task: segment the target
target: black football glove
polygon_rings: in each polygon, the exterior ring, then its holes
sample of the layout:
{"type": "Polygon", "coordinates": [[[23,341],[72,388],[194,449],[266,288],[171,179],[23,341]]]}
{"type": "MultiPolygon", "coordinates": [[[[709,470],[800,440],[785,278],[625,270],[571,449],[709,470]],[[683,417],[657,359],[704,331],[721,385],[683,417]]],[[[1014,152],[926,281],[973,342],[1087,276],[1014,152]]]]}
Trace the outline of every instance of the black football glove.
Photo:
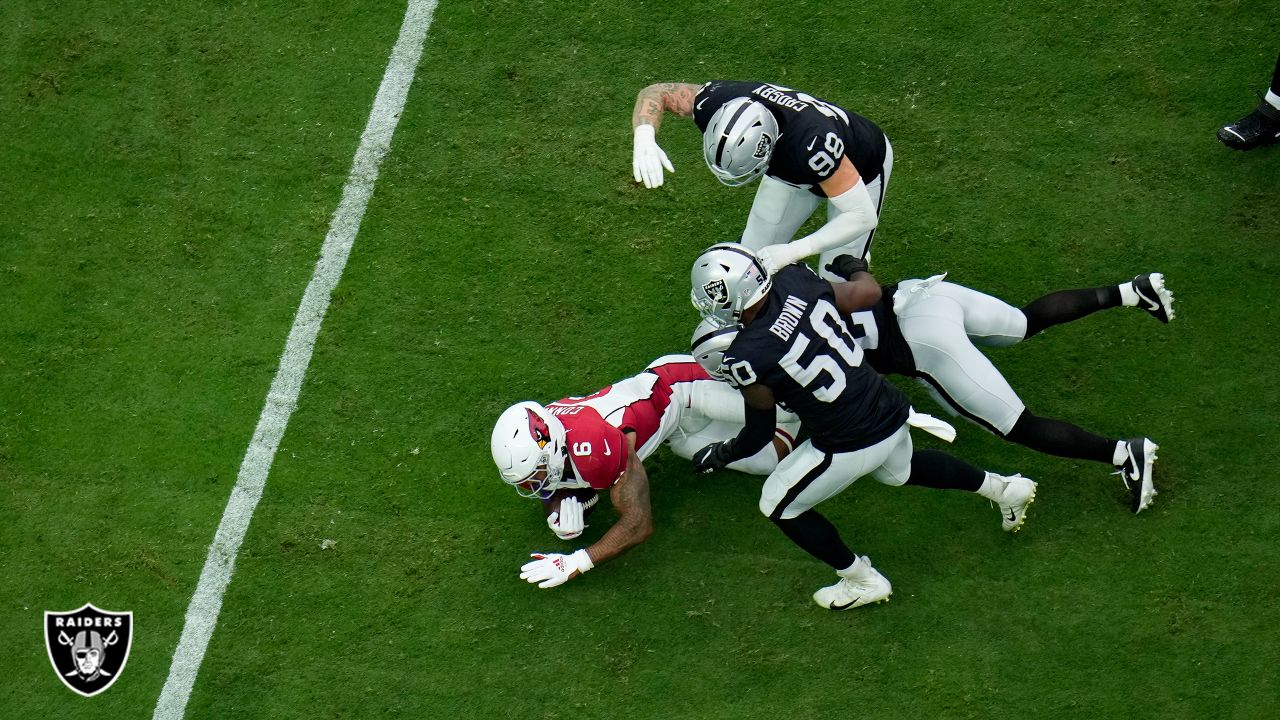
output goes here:
{"type": "Polygon", "coordinates": [[[848,254],[843,254],[834,258],[832,262],[826,265],[825,269],[829,272],[845,279],[849,281],[856,272],[868,272],[869,265],[865,260],[857,258],[848,254]]]}
{"type": "Polygon", "coordinates": [[[723,468],[735,459],[733,455],[733,439],[721,442],[712,443],[695,452],[692,459],[695,473],[704,474],[723,468]]]}

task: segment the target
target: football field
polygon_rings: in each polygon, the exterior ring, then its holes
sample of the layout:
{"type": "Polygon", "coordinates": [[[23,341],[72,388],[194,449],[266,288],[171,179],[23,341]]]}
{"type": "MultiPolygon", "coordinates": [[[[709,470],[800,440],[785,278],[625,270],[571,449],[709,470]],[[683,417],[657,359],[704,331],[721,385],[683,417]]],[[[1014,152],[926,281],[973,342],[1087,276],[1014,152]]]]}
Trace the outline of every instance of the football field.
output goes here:
{"type": "MultiPolygon", "coordinates": [[[[1214,139],[1216,127],[1249,112],[1280,50],[1280,16],[1262,0],[794,3],[364,1],[194,3],[9,0],[0,4],[0,631],[0,718],[360,719],[365,718],[995,718],[1280,718],[1280,371],[1274,358],[1280,338],[1280,147],[1232,153],[1214,139]],[[652,82],[757,79],[801,89],[866,115],[885,130],[896,154],[871,268],[882,282],[940,274],[1020,306],[1052,290],[1109,284],[1160,270],[1178,300],[1169,326],[1132,309],[1104,312],[990,355],[1031,409],[1113,437],[1150,436],[1160,444],[1154,507],[1135,517],[1111,468],[1033,453],[959,420],[952,452],[982,467],[1040,481],[1025,529],[1003,534],[997,510],[978,498],[860,481],[820,509],[894,584],[893,602],[836,614],[815,606],[810,593],[834,579],[757,511],[761,479],[729,472],[700,476],[665,448],[648,459],[655,532],[645,544],[561,587],[542,591],[517,578],[530,551],[569,552],[599,538],[617,515],[607,506],[591,517],[582,543],[556,540],[535,504],[501,483],[488,451],[494,419],[513,402],[587,394],[686,348],[698,313],[688,304],[689,266],[702,248],[740,235],[755,188],[724,188],[705,168],[695,125],[669,114],[657,136],[677,170],[655,191],[632,181],[630,115],[637,91],[652,82]],[[85,605],[134,613],[128,665],[106,693],[81,698],[57,679],[44,643],[42,614],[85,605]],[[212,639],[178,651],[207,558],[233,572],[217,613],[191,610],[212,639]],[[209,549],[230,502],[248,528],[233,555],[209,549]],[[397,69],[392,53],[410,25],[425,34],[420,60],[397,69]],[[327,236],[353,239],[345,265],[318,264],[327,236]],[[260,503],[243,503],[245,467],[265,476],[260,503]],[[172,686],[175,652],[195,669],[186,690],[172,686]],[[310,306],[303,295],[317,276],[337,283],[310,306]],[[275,447],[254,442],[264,421],[284,433],[275,447]],[[301,382],[297,397],[271,390],[284,375],[301,382]],[[408,80],[402,106],[378,88],[408,80]],[[290,333],[310,321],[315,345],[290,333]]],[[[944,414],[916,385],[894,378],[921,411],[944,414]]]]}

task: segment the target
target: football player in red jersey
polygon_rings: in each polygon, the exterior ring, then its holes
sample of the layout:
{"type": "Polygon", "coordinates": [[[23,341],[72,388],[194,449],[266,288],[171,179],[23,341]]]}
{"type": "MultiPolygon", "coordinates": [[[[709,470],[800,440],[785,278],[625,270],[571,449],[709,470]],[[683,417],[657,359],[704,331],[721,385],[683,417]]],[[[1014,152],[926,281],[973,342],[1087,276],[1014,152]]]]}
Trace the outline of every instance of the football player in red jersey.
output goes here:
{"type": "MultiPolygon", "coordinates": [[[[741,399],[733,389],[711,378],[690,355],[670,355],[655,360],[645,371],[584,397],[570,397],[544,406],[528,401],[515,404],[500,415],[491,438],[492,455],[503,479],[523,496],[542,498],[550,527],[562,539],[576,538],[584,528],[584,511],[594,503],[594,496],[585,506],[573,491],[608,491],[620,518],[596,543],[569,554],[537,553],[521,569],[521,578],[545,588],[555,587],[644,541],[652,531],[648,477],[642,462],[664,442],[686,460],[704,445],[736,436],[746,419],[741,399]]],[[[729,466],[744,472],[766,476],[792,448],[799,421],[781,410],[773,441],[756,454],[729,466]]]]}

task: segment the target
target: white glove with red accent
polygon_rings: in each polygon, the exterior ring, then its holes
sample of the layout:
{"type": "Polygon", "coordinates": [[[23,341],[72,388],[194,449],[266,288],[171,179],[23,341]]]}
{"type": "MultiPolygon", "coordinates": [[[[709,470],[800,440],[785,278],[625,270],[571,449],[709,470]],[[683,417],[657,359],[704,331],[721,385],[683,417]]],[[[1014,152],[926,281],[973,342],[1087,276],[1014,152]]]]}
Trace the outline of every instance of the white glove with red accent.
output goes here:
{"type": "Polygon", "coordinates": [[[550,588],[563,584],[576,572],[580,574],[592,569],[594,565],[586,549],[580,549],[570,555],[532,553],[534,560],[521,567],[520,578],[543,589],[550,588]]]}
{"type": "Polygon", "coordinates": [[[584,505],[575,497],[569,496],[561,499],[558,512],[553,512],[547,516],[547,521],[550,528],[560,539],[566,540],[575,538],[581,535],[586,526],[584,520],[584,505]]]}
{"type": "Polygon", "coordinates": [[[656,144],[656,131],[653,126],[646,123],[634,127],[633,146],[633,177],[636,182],[643,182],[646,188],[655,188],[664,184],[663,168],[670,172],[675,172],[673,167],[664,151],[656,144]]]}

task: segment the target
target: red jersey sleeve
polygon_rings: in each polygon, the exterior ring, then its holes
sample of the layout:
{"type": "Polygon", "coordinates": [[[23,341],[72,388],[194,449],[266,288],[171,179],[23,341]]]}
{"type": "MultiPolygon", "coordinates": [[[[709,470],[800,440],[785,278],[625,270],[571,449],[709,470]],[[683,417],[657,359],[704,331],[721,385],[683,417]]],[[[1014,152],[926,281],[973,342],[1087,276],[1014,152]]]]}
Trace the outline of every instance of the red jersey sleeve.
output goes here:
{"type": "Polygon", "coordinates": [[[560,419],[566,430],[566,443],[569,453],[569,460],[573,467],[575,476],[597,490],[606,490],[612,487],[626,468],[627,444],[622,431],[606,422],[594,409],[583,405],[562,405],[554,403],[547,408],[560,419]]]}

